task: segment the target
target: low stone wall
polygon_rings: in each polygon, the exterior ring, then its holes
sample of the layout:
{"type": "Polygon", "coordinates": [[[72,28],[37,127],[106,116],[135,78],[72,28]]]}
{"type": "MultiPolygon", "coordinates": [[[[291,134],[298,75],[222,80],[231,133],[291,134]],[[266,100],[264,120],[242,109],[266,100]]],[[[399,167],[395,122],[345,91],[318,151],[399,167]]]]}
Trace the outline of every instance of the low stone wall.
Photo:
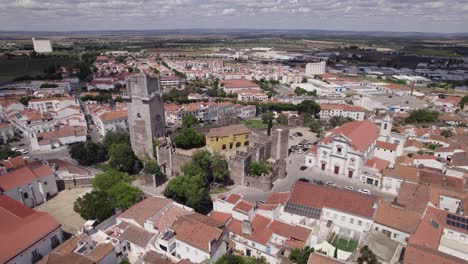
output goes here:
{"type": "Polygon", "coordinates": [[[76,178],[71,178],[63,179],[57,178],[56,183],[59,191],[67,189],[79,188],[84,187],[91,187],[94,177],[74,177],[76,178]]]}
{"type": "Polygon", "coordinates": [[[263,191],[266,192],[270,191],[272,189],[273,185],[272,177],[271,172],[270,174],[260,175],[262,176],[249,175],[245,175],[244,180],[246,188],[247,187],[255,188],[263,191]]]}

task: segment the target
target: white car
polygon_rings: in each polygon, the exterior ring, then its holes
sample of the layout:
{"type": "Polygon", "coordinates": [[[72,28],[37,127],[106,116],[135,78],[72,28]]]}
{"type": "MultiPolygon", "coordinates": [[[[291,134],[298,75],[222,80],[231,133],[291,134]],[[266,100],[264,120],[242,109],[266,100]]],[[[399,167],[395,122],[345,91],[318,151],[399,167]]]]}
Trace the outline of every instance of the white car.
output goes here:
{"type": "Polygon", "coordinates": [[[23,149],[19,149],[21,150],[17,150],[23,154],[28,154],[29,153],[28,150],[23,149]]]}
{"type": "Polygon", "coordinates": [[[370,190],[366,189],[359,189],[358,192],[365,194],[371,195],[369,194],[371,194],[370,190]]]}
{"type": "Polygon", "coordinates": [[[346,186],[343,188],[350,191],[354,191],[354,188],[351,186],[346,186]]]}
{"type": "Polygon", "coordinates": [[[30,159],[30,157],[28,156],[23,156],[23,159],[30,159]]]}
{"type": "Polygon", "coordinates": [[[18,151],[18,148],[14,148],[16,147],[10,149],[13,151],[18,151]]]}
{"type": "Polygon", "coordinates": [[[303,154],[304,153],[303,149],[300,149],[296,152],[299,154],[303,154]]]}
{"type": "Polygon", "coordinates": [[[335,183],[331,181],[327,181],[325,185],[332,187],[336,187],[336,184],[335,183]]]}

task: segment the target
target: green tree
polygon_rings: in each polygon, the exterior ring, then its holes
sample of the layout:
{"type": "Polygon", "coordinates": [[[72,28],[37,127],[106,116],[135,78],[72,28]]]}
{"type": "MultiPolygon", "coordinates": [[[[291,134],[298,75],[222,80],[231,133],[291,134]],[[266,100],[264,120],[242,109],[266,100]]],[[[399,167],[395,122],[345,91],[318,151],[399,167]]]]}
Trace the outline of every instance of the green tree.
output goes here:
{"type": "Polygon", "coordinates": [[[292,250],[289,256],[289,260],[295,263],[300,264],[307,264],[310,254],[314,253],[314,248],[309,248],[311,247],[307,246],[306,247],[302,249],[298,249],[298,248],[292,250]]]}
{"type": "Polygon", "coordinates": [[[35,97],[29,96],[24,96],[20,98],[19,101],[22,104],[26,106],[28,105],[29,101],[33,98],[35,97]]]}
{"type": "Polygon", "coordinates": [[[296,95],[300,95],[299,96],[303,95],[307,93],[307,90],[304,89],[298,86],[299,87],[296,87],[294,91],[296,95]]]}
{"type": "Polygon", "coordinates": [[[208,190],[205,186],[201,177],[202,176],[179,176],[169,181],[163,193],[165,197],[175,200],[175,201],[190,207],[200,213],[205,214],[209,213],[212,209],[212,202],[208,190]]]}
{"type": "Polygon", "coordinates": [[[263,122],[264,123],[268,123],[272,120],[274,119],[274,114],[271,112],[266,112],[262,114],[261,118],[263,122]]]}
{"type": "Polygon", "coordinates": [[[354,121],[353,120],[353,119],[348,117],[334,116],[328,120],[328,122],[331,127],[335,127],[340,126],[348,122],[354,121]]]}
{"type": "Polygon", "coordinates": [[[192,128],[197,126],[198,125],[198,121],[195,116],[191,115],[187,115],[182,117],[182,126],[185,128],[192,128]]]}
{"type": "Polygon", "coordinates": [[[134,153],[131,147],[126,143],[119,143],[115,144],[112,144],[109,149],[110,163],[111,166],[121,171],[126,172],[131,174],[139,172],[140,166],[140,162],[134,153]]]}
{"type": "Polygon", "coordinates": [[[298,108],[299,112],[304,113],[308,113],[315,116],[316,115],[320,112],[320,105],[314,101],[312,100],[303,100],[298,106],[298,108]]]}
{"type": "Polygon", "coordinates": [[[251,175],[260,176],[264,174],[267,174],[272,171],[272,169],[271,165],[264,161],[259,161],[261,162],[253,162],[251,163],[249,168],[249,172],[251,175]]]}
{"type": "Polygon", "coordinates": [[[230,254],[226,254],[219,258],[215,264],[267,264],[266,259],[262,257],[263,258],[254,258],[245,256],[241,256],[230,254]]]}
{"type": "Polygon", "coordinates": [[[411,111],[409,115],[405,120],[406,123],[430,123],[434,122],[438,120],[439,113],[434,111],[431,111],[423,109],[421,109],[417,110],[411,111]]]}
{"type": "Polygon", "coordinates": [[[111,187],[108,192],[112,197],[115,203],[115,207],[120,209],[125,210],[142,200],[142,191],[138,188],[131,185],[122,181],[120,181],[111,187]]]}
{"type": "Polygon", "coordinates": [[[71,157],[77,161],[81,165],[89,166],[101,162],[106,161],[108,158],[107,152],[105,148],[102,144],[94,142],[89,140],[84,143],[82,142],[72,145],[70,152],[71,157]]]}
{"type": "Polygon", "coordinates": [[[468,103],[468,95],[466,95],[460,100],[459,105],[462,107],[466,104],[468,103]]]}
{"type": "Polygon", "coordinates": [[[226,160],[224,156],[218,153],[215,153],[212,158],[211,161],[211,166],[213,181],[222,182],[224,182],[229,178],[230,174],[227,161],[226,160]]]}
{"type": "Polygon", "coordinates": [[[113,144],[124,143],[128,143],[126,144],[130,145],[130,138],[129,133],[121,130],[114,131],[116,130],[112,130],[107,132],[103,140],[103,145],[107,147],[108,148],[113,144]]]}
{"type": "Polygon", "coordinates": [[[93,188],[97,190],[106,191],[110,190],[113,186],[120,182],[124,182],[125,183],[130,181],[130,180],[127,174],[116,170],[110,170],[100,174],[97,174],[93,180],[92,184],[93,188]]]}
{"type": "Polygon", "coordinates": [[[188,149],[202,147],[205,145],[205,138],[204,134],[198,133],[192,128],[183,128],[182,133],[178,135],[174,138],[174,142],[177,147],[184,149],[188,149]]]}
{"type": "Polygon", "coordinates": [[[160,166],[153,160],[146,160],[144,163],[144,167],[143,172],[147,174],[157,175],[161,175],[162,173],[160,166]]]}
{"type": "Polygon", "coordinates": [[[4,146],[0,146],[0,159],[3,160],[10,158],[15,157],[22,155],[21,153],[16,151],[12,151],[9,146],[3,145],[4,146]]]}
{"type": "Polygon", "coordinates": [[[357,261],[357,263],[362,264],[377,264],[379,263],[377,257],[367,245],[360,249],[360,254],[361,254],[357,261]]]}
{"type": "Polygon", "coordinates": [[[440,135],[445,137],[446,138],[453,136],[453,132],[450,130],[442,130],[440,135]]]}
{"type": "Polygon", "coordinates": [[[276,119],[277,123],[281,125],[288,125],[288,117],[284,114],[280,114],[276,119]]]}
{"type": "Polygon", "coordinates": [[[87,193],[83,196],[78,198],[74,203],[74,211],[78,213],[83,219],[88,220],[97,220],[101,222],[105,220],[114,214],[114,203],[111,196],[109,196],[106,192],[98,190],[94,190],[89,193],[87,193]]]}

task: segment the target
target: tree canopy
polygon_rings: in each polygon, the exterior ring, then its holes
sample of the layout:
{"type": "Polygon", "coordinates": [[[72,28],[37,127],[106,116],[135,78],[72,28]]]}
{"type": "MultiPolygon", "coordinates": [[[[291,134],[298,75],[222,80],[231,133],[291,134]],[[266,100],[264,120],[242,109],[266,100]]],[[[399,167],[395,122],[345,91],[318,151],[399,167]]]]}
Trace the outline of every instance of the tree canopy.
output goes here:
{"type": "Polygon", "coordinates": [[[125,210],[129,208],[138,202],[142,200],[143,196],[142,195],[142,191],[138,188],[131,185],[122,181],[113,185],[107,192],[112,196],[114,202],[114,206],[119,209],[125,210]]]}
{"type": "Polygon", "coordinates": [[[143,172],[147,174],[157,175],[161,175],[162,173],[160,166],[153,160],[146,160],[144,163],[144,167],[143,172]]]}
{"type": "Polygon", "coordinates": [[[229,178],[228,164],[224,156],[218,153],[212,155],[209,151],[203,150],[195,152],[192,156],[192,160],[188,162],[182,166],[182,171],[184,175],[189,176],[200,176],[205,186],[208,186],[212,182],[218,181],[219,182],[223,182],[229,178]]]}
{"type": "Polygon", "coordinates": [[[284,114],[280,114],[276,119],[277,123],[281,125],[288,125],[288,121],[289,121],[287,116],[284,114]]]}
{"type": "Polygon", "coordinates": [[[102,144],[94,142],[90,140],[84,143],[80,142],[75,144],[71,146],[70,153],[71,157],[77,161],[81,165],[89,166],[101,162],[106,161],[108,158],[107,150],[102,144]]]}
{"type": "Polygon", "coordinates": [[[163,193],[166,197],[174,200],[179,203],[183,204],[192,208],[196,211],[203,214],[208,214],[212,209],[212,202],[208,190],[204,184],[201,176],[179,176],[169,181],[163,193]]]}
{"type": "Polygon", "coordinates": [[[354,119],[347,117],[338,116],[334,116],[328,120],[328,122],[331,127],[335,127],[340,126],[348,122],[354,121],[352,120],[354,119]]]}
{"type": "Polygon", "coordinates": [[[182,117],[182,126],[185,128],[192,128],[198,125],[198,121],[195,116],[191,115],[186,115],[182,117]]]}
{"type": "Polygon", "coordinates": [[[375,255],[370,248],[366,245],[360,249],[360,254],[361,254],[357,261],[357,263],[362,264],[366,263],[367,264],[378,264],[379,262],[376,255],[375,255]]]}
{"type": "Polygon", "coordinates": [[[113,144],[124,143],[128,143],[126,144],[130,145],[130,138],[129,133],[120,130],[114,131],[116,130],[112,130],[107,132],[103,140],[103,145],[107,147],[109,147],[113,144]]]}
{"type": "Polygon", "coordinates": [[[261,162],[252,162],[250,165],[249,169],[249,173],[252,175],[259,176],[270,173],[272,170],[272,169],[271,165],[264,161],[259,161],[261,162]]]}
{"type": "Polygon", "coordinates": [[[315,116],[316,115],[320,112],[320,105],[314,101],[312,100],[303,100],[298,106],[298,111],[302,113],[307,113],[315,116]]]}
{"type": "Polygon", "coordinates": [[[83,219],[88,220],[97,220],[101,222],[113,215],[115,210],[113,201],[111,196],[109,196],[106,192],[99,190],[94,190],[89,193],[86,193],[83,197],[79,197],[74,203],[74,211],[78,213],[83,219]]]}
{"type": "Polygon", "coordinates": [[[200,133],[198,133],[192,128],[183,128],[182,133],[178,135],[174,138],[174,142],[177,147],[184,149],[188,149],[202,147],[205,145],[205,138],[204,134],[200,133]]]}
{"type": "Polygon", "coordinates": [[[462,108],[465,104],[468,104],[468,95],[466,95],[460,100],[459,104],[462,108]]]}
{"type": "Polygon", "coordinates": [[[103,191],[107,191],[113,187],[115,185],[120,182],[124,182],[126,183],[130,181],[130,179],[127,174],[116,170],[110,170],[100,174],[97,174],[93,180],[92,185],[94,189],[103,191]]]}
{"type": "Polygon", "coordinates": [[[131,174],[139,172],[140,166],[140,162],[134,153],[131,147],[126,143],[119,143],[115,144],[112,144],[109,149],[110,165],[117,169],[121,171],[126,172],[131,174]]]}
{"type": "Polygon", "coordinates": [[[267,264],[267,262],[265,258],[254,258],[245,256],[241,256],[230,254],[226,254],[224,255],[218,259],[215,264],[267,264]]]}
{"type": "Polygon", "coordinates": [[[290,261],[291,261],[297,264],[307,264],[310,254],[314,253],[314,248],[310,248],[309,246],[304,247],[306,248],[300,249],[296,248],[292,250],[288,257],[290,261]]]}
{"type": "Polygon", "coordinates": [[[434,111],[431,111],[423,109],[421,109],[417,110],[411,111],[409,115],[405,120],[408,123],[430,123],[434,122],[438,120],[439,113],[434,111]]]}
{"type": "Polygon", "coordinates": [[[447,138],[453,136],[453,132],[450,130],[444,129],[446,130],[442,130],[440,135],[445,137],[447,138]]]}

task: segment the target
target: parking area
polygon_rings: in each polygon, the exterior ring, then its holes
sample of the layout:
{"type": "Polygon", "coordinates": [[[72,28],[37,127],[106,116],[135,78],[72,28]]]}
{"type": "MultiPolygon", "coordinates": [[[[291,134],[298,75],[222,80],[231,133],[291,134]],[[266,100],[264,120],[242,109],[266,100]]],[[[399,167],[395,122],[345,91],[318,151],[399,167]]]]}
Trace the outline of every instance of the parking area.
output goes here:
{"type": "Polygon", "coordinates": [[[300,143],[304,140],[308,140],[312,143],[314,143],[317,139],[316,134],[311,131],[308,127],[293,127],[295,128],[290,128],[289,137],[290,135],[289,142],[289,147],[296,145],[300,143]]]}
{"type": "Polygon", "coordinates": [[[73,209],[73,204],[76,199],[81,195],[91,190],[91,188],[75,188],[77,189],[64,190],[55,197],[43,204],[42,204],[35,208],[38,211],[48,212],[51,215],[61,224],[64,231],[71,233],[75,233],[86,221],[82,218],[73,209]]]}

